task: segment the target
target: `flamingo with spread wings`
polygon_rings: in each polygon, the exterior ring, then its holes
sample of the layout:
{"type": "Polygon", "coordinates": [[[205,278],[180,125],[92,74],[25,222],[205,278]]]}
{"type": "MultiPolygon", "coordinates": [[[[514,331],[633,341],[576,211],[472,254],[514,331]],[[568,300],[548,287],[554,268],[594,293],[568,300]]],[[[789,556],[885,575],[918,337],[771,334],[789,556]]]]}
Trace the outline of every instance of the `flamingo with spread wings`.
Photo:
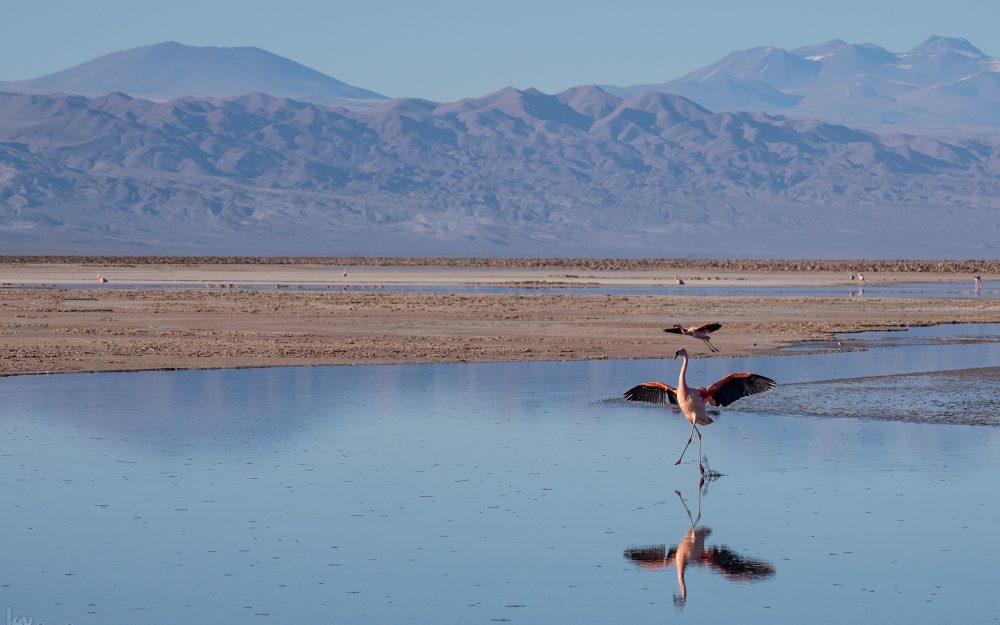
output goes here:
{"type": "Polygon", "coordinates": [[[718,330],[722,327],[720,323],[706,323],[698,326],[684,327],[678,324],[671,328],[665,328],[663,332],[679,334],[693,337],[704,341],[711,351],[715,352],[719,351],[710,341],[710,334],[718,330]]]}
{"type": "Polygon", "coordinates": [[[775,386],[775,381],[762,375],[743,372],[731,373],[708,387],[690,388],[686,382],[686,374],[688,363],[688,352],[682,348],[675,353],[675,360],[678,355],[683,358],[679,376],[678,388],[674,388],[661,382],[647,382],[636,386],[623,393],[625,400],[645,402],[664,405],[669,404],[678,405],[685,417],[693,425],[689,439],[675,465],[680,464],[696,432],[699,442],[699,471],[704,474],[704,467],[701,460],[701,433],[697,426],[711,424],[714,420],[706,413],[706,406],[727,406],[741,398],[769,390],[775,386]]]}

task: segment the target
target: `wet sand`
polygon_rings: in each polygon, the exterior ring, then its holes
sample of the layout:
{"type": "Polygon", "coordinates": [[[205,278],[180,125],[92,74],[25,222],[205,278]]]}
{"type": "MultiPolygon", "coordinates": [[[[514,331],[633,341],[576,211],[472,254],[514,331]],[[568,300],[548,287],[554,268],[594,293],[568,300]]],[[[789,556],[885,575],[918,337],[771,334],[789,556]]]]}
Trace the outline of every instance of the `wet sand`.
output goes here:
{"type": "MultiPolygon", "coordinates": [[[[906,299],[734,296],[647,296],[400,293],[379,290],[387,285],[412,284],[568,285],[605,284],[672,285],[676,272],[689,284],[757,286],[808,285],[853,285],[839,264],[834,271],[777,264],[770,270],[748,270],[697,263],[648,269],[631,265],[611,270],[567,263],[562,266],[395,266],[327,263],[146,263],[118,259],[105,261],[0,263],[0,375],[59,372],[439,362],[549,360],[668,357],[682,345],[701,357],[709,355],[698,341],[661,332],[666,325],[719,321],[725,325],[713,339],[722,356],[767,354],[802,341],[830,341],[833,333],[897,328],[901,326],[964,322],[1000,322],[1000,301],[993,299],[906,299]],[[95,281],[98,272],[110,281],[103,286],[95,281]]],[[[899,265],[898,270],[866,274],[866,283],[956,281],[966,266],[936,272],[908,270],[914,265],[899,265]]]]}
{"type": "Polygon", "coordinates": [[[747,398],[739,409],[763,414],[861,418],[866,419],[902,421],[917,423],[937,423],[971,425],[1000,425],[1000,366],[924,373],[842,379],[810,383],[781,385],[771,393],[747,398]],[[892,402],[884,401],[888,393],[894,398],[892,402]]]}

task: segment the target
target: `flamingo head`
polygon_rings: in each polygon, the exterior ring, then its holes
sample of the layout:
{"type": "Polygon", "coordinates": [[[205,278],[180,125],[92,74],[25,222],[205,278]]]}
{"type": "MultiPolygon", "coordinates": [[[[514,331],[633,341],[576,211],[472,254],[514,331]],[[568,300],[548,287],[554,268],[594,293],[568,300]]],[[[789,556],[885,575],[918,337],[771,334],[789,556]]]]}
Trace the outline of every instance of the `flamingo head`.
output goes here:
{"type": "Polygon", "coordinates": [[[679,356],[684,358],[688,358],[688,353],[686,349],[684,348],[679,348],[675,353],[674,359],[675,359],[679,356]]]}

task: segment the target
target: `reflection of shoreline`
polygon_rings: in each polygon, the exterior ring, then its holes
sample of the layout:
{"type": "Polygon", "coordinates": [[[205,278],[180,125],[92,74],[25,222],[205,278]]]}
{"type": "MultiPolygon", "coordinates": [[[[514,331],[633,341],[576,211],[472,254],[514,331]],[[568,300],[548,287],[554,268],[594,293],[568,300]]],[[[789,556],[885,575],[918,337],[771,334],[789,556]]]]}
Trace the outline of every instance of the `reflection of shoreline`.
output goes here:
{"type": "Polygon", "coordinates": [[[625,549],[623,556],[645,569],[663,569],[676,567],[679,593],[674,595],[674,604],[680,607],[686,604],[688,594],[686,571],[689,565],[702,566],[721,575],[731,582],[750,582],[775,576],[775,567],[769,562],[744,556],[724,545],[709,545],[705,543],[712,532],[711,528],[700,524],[701,518],[701,495],[708,487],[703,479],[698,482],[698,503],[697,516],[693,517],[679,490],[675,491],[689,518],[690,527],[679,543],[669,548],[664,544],[625,549]]]}

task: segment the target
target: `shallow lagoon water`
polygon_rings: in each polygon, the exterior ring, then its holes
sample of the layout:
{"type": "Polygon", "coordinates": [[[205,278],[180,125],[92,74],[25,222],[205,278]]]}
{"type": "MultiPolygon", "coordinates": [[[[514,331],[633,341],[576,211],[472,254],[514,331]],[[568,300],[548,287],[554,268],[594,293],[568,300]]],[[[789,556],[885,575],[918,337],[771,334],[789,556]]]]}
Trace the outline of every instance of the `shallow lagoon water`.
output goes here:
{"type": "MultiPolygon", "coordinates": [[[[673,466],[689,428],[681,418],[658,406],[625,404],[619,394],[639,381],[676,379],[677,363],[669,360],[306,368],[19,377],[0,380],[2,533],[6,541],[0,576],[0,606],[47,623],[308,622],[355,623],[612,623],[711,622],[772,623],[997,622],[1000,607],[996,578],[1000,428],[916,424],[727,412],[705,430],[704,452],[723,477],[706,485],[698,529],[711,528],[705,547],[720,546],[773,567],[774,575],[743,582],[706,563],[686,567],[686,599],[681,605],[676,568],[643,568],[624,556],[627,549],[681,544],[691,525],[676,489],[694,513],[699,502],[695,459],[673,466]]],[[[941,342],[936,336],[991,336],[988,325],[919,329],[922,340],[898,342],[899,332],[862,338],[895,343],[873,349],[780,357],[692,361],[692,383],[707,383],[732,370],[754,370],[782,383],[999,365],[1000,343],[941,342]]]]}

